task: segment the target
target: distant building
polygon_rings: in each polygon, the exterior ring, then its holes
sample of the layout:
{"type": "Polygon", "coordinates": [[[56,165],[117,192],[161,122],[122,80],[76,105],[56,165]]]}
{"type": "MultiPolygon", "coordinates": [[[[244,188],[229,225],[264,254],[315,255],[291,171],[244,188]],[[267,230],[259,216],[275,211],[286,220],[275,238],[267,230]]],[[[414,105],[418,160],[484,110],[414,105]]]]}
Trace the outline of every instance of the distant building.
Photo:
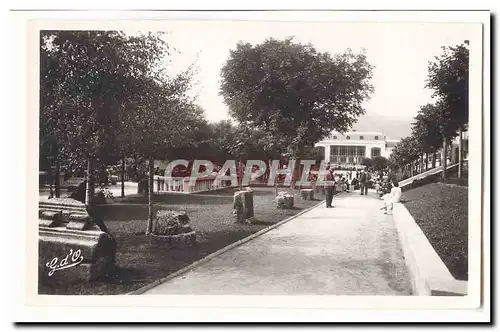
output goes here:
{"type": "Polygon", "coordinates": [[[391,140],[384,134],[380,132],[361,132],[352,131],[342,134],[334,131],[328,138],[316,144],[315,147],[324,147],[325,152],[325,156],[324,160],[333,164],[351,166],[360,165],[364,158],[372,158],[378,156],[389,158],[392,151],[398,140],[391,140]]]}

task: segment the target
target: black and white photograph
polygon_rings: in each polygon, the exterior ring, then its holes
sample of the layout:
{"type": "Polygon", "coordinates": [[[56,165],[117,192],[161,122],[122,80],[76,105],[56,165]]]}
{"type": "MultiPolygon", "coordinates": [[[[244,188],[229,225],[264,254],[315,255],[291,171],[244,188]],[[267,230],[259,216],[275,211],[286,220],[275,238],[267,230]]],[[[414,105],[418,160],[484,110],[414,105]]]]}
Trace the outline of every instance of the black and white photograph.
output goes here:
{"type": "Polygon", "coordinates": [[[350,12],[173,12],[155,12],[150,20],[35,20],[28,22],[28,112],[31,116],[28,167],[32,205],[26,221],[27,275],[32,304],[110,305],[163,306],[232,304],[273,307],[290,305],[350,309],[391,308],[414,309],[478,309],[481,305],[486,261],[483,255],[485,216],[482,212],[484,171],[484,121],[489,112],[484,103],[485,32],[489,11],[433,16],[430,11],[411,18],[411,12],[372,12],[356,20],[350,12]]]}

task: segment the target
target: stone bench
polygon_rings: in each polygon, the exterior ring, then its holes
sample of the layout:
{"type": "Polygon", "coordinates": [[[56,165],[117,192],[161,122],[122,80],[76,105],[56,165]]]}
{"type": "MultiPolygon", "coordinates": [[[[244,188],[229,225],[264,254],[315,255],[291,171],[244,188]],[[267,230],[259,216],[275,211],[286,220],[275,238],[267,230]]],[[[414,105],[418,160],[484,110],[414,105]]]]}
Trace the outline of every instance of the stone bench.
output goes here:
{"type": "Polygon", "coordinates": [[[300,192],[300,196],[301,200],[314,200],[314,190],[312,189],[301,189],[300,192]]]}
{"type": "Polygon", "coordinates": [[[88,282],[104,276],[114,266],[116,254],[116,243],[112,236],[98,228],[87,212],[84,204],[75,200],[66,198],[56,199],[48,201],[40,201],[39,206],[39,281],[43,283],[72,283],[80,281],[88,282]]]}

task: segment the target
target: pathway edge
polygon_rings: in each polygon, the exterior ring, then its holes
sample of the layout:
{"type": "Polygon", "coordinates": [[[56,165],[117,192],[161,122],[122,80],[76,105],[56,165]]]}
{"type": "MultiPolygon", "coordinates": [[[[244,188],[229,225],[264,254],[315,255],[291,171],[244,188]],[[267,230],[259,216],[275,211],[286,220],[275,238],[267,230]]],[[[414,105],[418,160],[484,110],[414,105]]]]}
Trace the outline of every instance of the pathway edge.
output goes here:
{"type": "Polygon", "coordinates": [[[245,243],[270,231],[300,216],[325,203],[324,199],[317,204],[301,211],[295,215],[289,217],[277,223],[263,229],[257,232],[224,247],[179,270],[168,275],[158,280],[152,282],[134,291],[124,294],[127,295],[138,295],[142,294],[151,289],[161,284],[187,272],[228,251],[245,243]]]}
{"type": "Polygon", "coordinates": [[[430,296],[434,295],[443,296],[463,296],[467,295],[467,281],[458,280],[453,277],[450,272],[408,210],[402,203],[395,203],[393,210],[393,220],[396,226],[401,247],[403,252],[405,263],[409,271],[411,279],[414,296],[430,296]]]}

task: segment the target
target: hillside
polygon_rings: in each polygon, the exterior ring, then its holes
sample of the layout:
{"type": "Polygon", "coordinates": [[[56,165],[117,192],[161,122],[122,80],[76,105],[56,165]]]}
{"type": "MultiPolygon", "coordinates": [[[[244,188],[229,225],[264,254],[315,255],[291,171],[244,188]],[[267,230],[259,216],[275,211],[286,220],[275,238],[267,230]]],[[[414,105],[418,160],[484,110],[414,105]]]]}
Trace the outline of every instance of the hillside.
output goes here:
{"type": "Polygon", "coordinates": [[[376,131],[381,132],[385,134],[391,139],[400,139],[407,136],[411,133],[411,124],[414,118],[410,117],[388,116],[371,113],[372,114],[366,114],[360,117],[357,123],[352,127],[357,131],[376,131]]]}

